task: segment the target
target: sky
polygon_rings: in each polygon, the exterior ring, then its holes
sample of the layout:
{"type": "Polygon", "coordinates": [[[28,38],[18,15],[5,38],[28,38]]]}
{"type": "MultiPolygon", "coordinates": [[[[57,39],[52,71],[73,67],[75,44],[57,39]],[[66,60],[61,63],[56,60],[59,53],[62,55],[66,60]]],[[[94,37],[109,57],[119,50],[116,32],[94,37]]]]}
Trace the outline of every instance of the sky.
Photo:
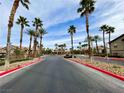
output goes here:
{"type": "MultiPolygon", "coordinates": [[[[14,45],[19,45],[20,35],[20,26],[15,23],[17,19],[19,16],[23,16],[27,18],[30,22],[30,27],[31,29],[35,29],[34,28],[32,25],[32,21],[33,21],[35,17],[39,17],[43,21],[44,27],[48,33],[49,34],[44,35],[43,42],[44,47],[54,48],[55,43],[62,44],[62,43],[66,43],[67,47],[69,48],[71,47],[70,40],[70,36],[68,32],[68,29],[70,25],[75,25],[76,29],[76,33],[74,35],[74,44],[75,48],[77,47],[79,42],[83,42],[86,37],[85,22],[85,17],[80,18],[80,14],[77,13],[77,8],[78,10],[80,0],[30,0],[30,4],[31,3],[29,6],[30,8],[31,9],[27,10],[20,4],[20,5],[16,13],[14,24],[11,35],[11,43],[14,45]]],[[[107,24],[116,28],[115,33],[112,34],[112,39],[113,39],[121,35],[122,34],[124,34],[124,0],[96,0],[95,9],[95,10],[89,17],[90,31],[90,35],[94,36],[95,35],[100,35],[102,38],[102,32],[99,31],[99,27],[105,24],[107,24]]],[[[11,8],[14,1],[15,0],[0,0],[1,3],[0,8],[0,46],[5,46],[6,44],[7,28],[8,20],[11,8]]],[[[23,42],[23,46],[27,46],[28,48],[29,42],[29,36],[25,33],[24,32],[23,42]]],[[[108,42],[108,35],[106,35],[106,42],[108,42]]],[[[25,32],[29,28],[25,28],[25,32]]],[[[100,45],[102,45],[102,42],[99,42],[100,45]]]]}

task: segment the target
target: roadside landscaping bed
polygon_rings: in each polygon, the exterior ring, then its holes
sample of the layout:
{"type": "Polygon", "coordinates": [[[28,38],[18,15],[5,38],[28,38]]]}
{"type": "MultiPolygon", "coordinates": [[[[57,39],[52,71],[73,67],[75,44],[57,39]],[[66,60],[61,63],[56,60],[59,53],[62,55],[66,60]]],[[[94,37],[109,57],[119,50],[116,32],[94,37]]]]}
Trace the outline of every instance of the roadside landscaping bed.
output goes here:
{"type": "MultiPolygon", "coordinates": [[[[10,64],[20,62],[24,61],[33,60],[33,58],[24,58],[22,59],[18,59],[11,61],[10,60],[10,64]]],[[[5,60],[0,60],[0,66],[6,65],[5,64],[5,60]]]]}
{"type": "Polygon", "coordinates": [[[7,70],[10,70],[16,68],[16,67],[24,65],[35,61],[39,59],[37,58],[33,58],[35,59],[31,59],[25,60],[27,59],[22,60],[12,61],[9,67],[10,68],[5,69],[5,66],[4,65],[0,66],[0,72],[7,70]]]}
{"type": "Polygon", "coordinates": [[[108,63],[98,62],[91,62],[88,60],[82,60],[78,58],[72,58],[68,59],[78,63],[83,64],[87,64],[91,65],[95,67],[97,67],[103,70],[111,72],[114,74],[121,76],[123,76],[124,78],[124,66],[117,65],[108,63]]]}

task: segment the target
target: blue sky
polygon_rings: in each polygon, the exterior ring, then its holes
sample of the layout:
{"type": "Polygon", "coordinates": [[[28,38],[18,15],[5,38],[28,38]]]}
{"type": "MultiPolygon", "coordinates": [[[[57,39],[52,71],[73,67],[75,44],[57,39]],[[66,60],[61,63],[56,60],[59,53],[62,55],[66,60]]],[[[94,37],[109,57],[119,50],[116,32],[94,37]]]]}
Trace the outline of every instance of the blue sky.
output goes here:
{"type": "MultiPolygon", "coordinates": [[[[76,47],[78,44],[78,42],[82,41],[86,38],[85,25],[85,18],[80,18],[80,16],[77,12],[77,8],[79,7],[79,1],[81,0],[30,0],[31,4],[30,5],[30,9],[29,11],[22,7],[21,4],[17,11],[15,18],[15,22],[19,15],[26,17],[30,22],[31,27],[32,29],[35,27],[32,27],[32,21],[35,17],[39,17],[42,19],[44,26],[45,29],[47,30],[48,34],[44,36],[43,43],[45,47],[54,48],[54,44],[56,43],[60,44],[62,43],[66,43],[69,49],[70,45],[70,37],[67,31],[70,25],[75,25],[77,29],[77,33],[74,36],[74,46],[76,47]]],[[[116,28],[116,32],[113,34],[112,35],[112,39],[113,39],[120,35],[124,33],[124,1],[122,0],[96,0],[96,4],[95,5],[96,9],[95,10],[89,18],[90,28],[90,34],[93,35],[98,35],[102,36],[102,34],[99,30],[99,27],[104,24],[107,24],[115,27],[116,28]]],[[[14,0],[0,0],[1,3],[0,8],[0,46],[4,46],[6,45],[7,25],[8,21],[8,17],[10,13],[10,10],[12,6],[14,0]]],[[[16,24],[14,24],[14,26],[12,29],[11,43],[15,45],[19,45],[20,33],[20,26],[19,26],[16,24]]],[[[29,36],[24,33],[23,44],[23,46],[28,46],[29,44],[29,36]]],[[[108,37],[106,34],[106,41],[108,41],[108,37]]],[[[102,42],[99,42],[99,44],[102,44],[102,42]]],[[[24,28],[27,29],[29,28],[24,28]]]]}

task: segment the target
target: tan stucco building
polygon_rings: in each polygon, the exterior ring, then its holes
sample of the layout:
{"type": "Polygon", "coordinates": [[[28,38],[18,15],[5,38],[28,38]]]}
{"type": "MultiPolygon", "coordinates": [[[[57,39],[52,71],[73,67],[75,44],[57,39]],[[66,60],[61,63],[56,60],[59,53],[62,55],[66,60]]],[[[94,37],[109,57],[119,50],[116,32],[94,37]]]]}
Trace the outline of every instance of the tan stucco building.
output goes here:
{"type": "Polygon", "coordinates": [[[119,56],[124,56],[124,34],[122,34],[122,35],[116,38],[110,42],[112,51],[112,55],[119,56]]]}

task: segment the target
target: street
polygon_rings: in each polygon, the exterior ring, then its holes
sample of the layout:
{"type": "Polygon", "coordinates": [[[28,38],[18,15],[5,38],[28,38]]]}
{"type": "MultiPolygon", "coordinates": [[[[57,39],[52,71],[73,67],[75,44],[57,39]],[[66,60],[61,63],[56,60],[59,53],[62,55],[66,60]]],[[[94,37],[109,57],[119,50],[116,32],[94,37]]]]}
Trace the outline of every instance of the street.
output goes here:
{"type": "Polygon", "coordinates": [[[124,82],[119,80],[115,79],[114,78],[99,72],[89,68],[76,63],[68,62],[61,57],[59,56],[47,56],[44,61],[35,65],[25,69],[17,72],[8,76],[1,78],[0,79],[0,93],[124,93],[124,82]]]}

